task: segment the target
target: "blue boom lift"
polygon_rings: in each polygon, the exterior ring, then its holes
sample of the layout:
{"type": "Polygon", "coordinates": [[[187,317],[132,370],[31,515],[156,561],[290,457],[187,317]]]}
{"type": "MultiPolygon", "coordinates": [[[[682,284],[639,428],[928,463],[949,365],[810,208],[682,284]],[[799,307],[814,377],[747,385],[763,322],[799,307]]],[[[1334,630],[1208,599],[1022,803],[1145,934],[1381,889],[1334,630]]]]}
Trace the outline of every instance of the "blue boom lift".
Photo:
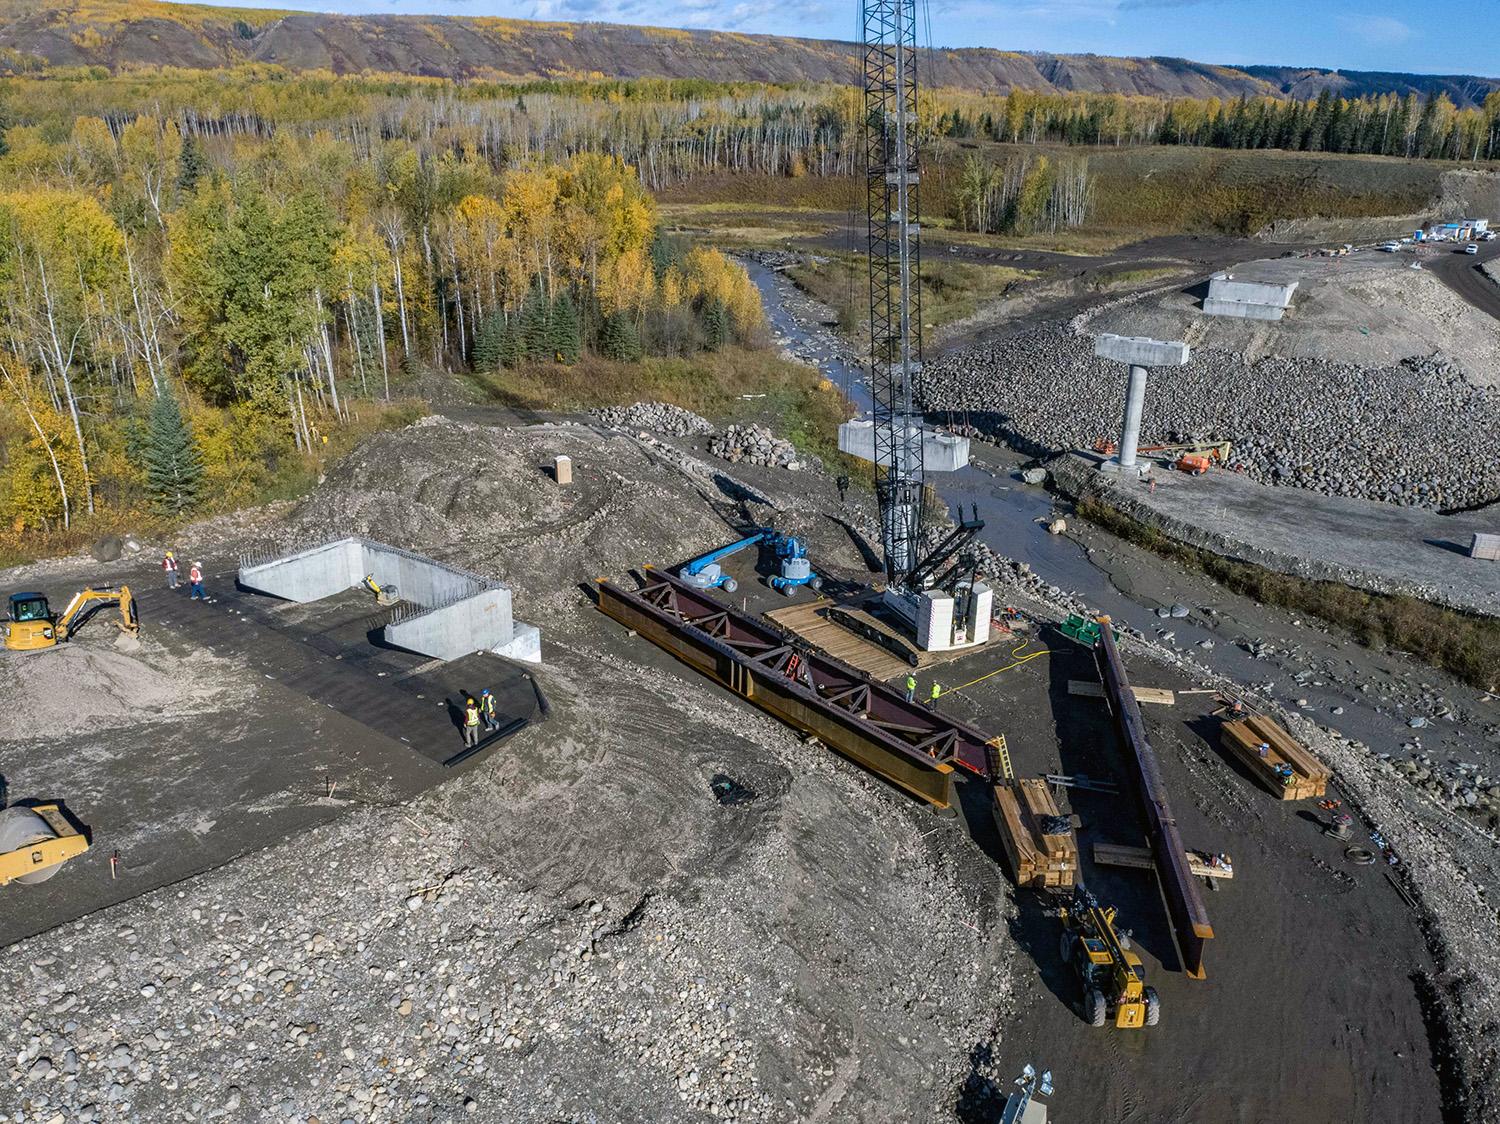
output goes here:
{"type": "Polygon", "coordinates": [[[711,551],[684,564],[679,572],[684,581],[699,588],[717,588],[731,594],[739,588],[736,579],[723,572],[719,562],[746,549],[764,546],[769,548],[779,562],[779,572],[768,579],[770,586],[792,597],[798,587],[806,586],[815,592],[821,588],[821,578],[812,570],[805,545],[797,537],[781,533],[769,528],[763,528],[735,542],[711,551]]]}

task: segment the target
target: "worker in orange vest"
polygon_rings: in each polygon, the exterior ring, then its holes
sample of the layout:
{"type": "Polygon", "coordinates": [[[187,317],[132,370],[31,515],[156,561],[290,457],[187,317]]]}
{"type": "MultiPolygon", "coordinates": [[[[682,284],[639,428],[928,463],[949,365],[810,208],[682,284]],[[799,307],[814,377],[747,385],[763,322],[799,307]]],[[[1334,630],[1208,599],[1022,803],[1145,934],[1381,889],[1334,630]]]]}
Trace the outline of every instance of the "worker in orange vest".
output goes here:
{"type": "Polygon", "coordinates": [[[178,564],[172,551],[168,550],[163,556],[162,567],[166,575],[168,589],[176,589],[178,582],[178,564]]]}

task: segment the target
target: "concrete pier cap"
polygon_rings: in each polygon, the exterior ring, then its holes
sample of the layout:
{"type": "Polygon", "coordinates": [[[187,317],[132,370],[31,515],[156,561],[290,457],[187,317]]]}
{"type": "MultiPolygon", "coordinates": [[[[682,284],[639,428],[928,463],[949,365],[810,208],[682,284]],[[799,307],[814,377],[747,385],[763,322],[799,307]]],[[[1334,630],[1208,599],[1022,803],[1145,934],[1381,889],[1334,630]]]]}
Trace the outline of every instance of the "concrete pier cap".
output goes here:
{"type": "Polygon", "coordinates": [[[1095,356],[1134,366],[1147,368],[1185,365],[1190,359],[1190,345],[1180,341],[1161,341],[1150,338],[1103,333],[1095,337],[1095,356]]]}

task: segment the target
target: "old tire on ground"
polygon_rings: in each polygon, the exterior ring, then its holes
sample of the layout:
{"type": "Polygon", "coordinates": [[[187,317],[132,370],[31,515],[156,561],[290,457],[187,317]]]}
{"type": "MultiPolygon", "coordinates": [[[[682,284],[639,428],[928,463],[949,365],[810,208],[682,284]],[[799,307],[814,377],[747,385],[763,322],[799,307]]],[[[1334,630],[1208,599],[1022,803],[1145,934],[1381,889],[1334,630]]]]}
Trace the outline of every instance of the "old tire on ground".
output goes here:
{"type": "Polygon", "coordinates": [[[1085,1014],[1091,1027],[1104,1027],[1107,1014],[1107,1007],[1104,995],[1096,989],[1090,989],[1086,995],[1085,1004],[1085,1014]]]}
{"type": "MultiPolygon", "coordinates": [[[[0,853],[7,853],[53,839],[57,836],[41,817],[25,807],[13,807],[0,812],[0,853]]],[[[53,876],[61,867],[63,863],[55,863],[19,877],[14,881],[28,885],[44,882],[53,876]]]]}
{"type": "Polygon", "coordinates": [[[1160,1000],[1157,991],[1152,987],[1147,986],[1144,990],[1145,1012],[1145,1026],[1157,1026],[1160,1019],[1160,1000]]]}

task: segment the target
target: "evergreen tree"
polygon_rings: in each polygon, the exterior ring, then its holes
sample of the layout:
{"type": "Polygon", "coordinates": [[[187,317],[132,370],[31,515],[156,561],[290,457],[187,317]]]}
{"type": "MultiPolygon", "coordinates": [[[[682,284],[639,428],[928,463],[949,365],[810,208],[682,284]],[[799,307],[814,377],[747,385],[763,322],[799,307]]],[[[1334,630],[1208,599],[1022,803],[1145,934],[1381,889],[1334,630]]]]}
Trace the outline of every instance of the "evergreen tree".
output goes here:
{"type": "Polygon", "coordinates": [[[505,332],[505,322],[502,314],[498,312],[490,312],[485,315],[475,335],[472,347],[472,365],[476,371],[492,371],[497,369],[501,363],[502,337],[505,332]]]}
{"type": "Polygon", "coordinates": [[[550,358],[549,347],[549,326],[551,305],[541,287],[538,283],[529,291],[521,309],[518,326],[522,349],[526,359],[541,361],[550,358]]]}
{"type": "Polygon", "coordinates": [[[726,308],[721,300],[715,299],[705,305],[702,318],[705,349],[712,351],[718,351],[729,342],[730,330],[729,319],[726,308]]]}
{"type": "Polygon", "coordinates": [[[571,365],[578,361],[581,347],[579,319],[576,307],[569,294],[565,290],[558,293],[552,304],[548,328],[549,350],[556,361],[571,365]]]}
{"type": "Polygon", "coordinates": [[[179,159],[179,171],[177,186],[181,194],[190,195],[195,191],[199,182],[210,168],[193,132],[188,132],[183,138],[179,159]]]}
{"type": "Polygon", "coordinates": [[[503,320],[498,335],[498,360],[500,365],[507,368],[513,368],[519,365],[525,357],[523,343],[518,323],[513,319],[503,320]]]}
{"type": "Polygon", "coordinates": [[[147,482],[156,510],[167,515],[180,515],[195,505],[203,475],[203,465],[190,428],[171,392],[162,392],[155,399],[148,418],[144,454],[147,482]]]}
{"type": "Polygon", "coordinates": [[[606,319],[600,333],[600,352],[606,358],[619,361],[635,361],[641,358],[641,346],[638,334],[629,317],[622,313],[616,313],[606,319]]]}

